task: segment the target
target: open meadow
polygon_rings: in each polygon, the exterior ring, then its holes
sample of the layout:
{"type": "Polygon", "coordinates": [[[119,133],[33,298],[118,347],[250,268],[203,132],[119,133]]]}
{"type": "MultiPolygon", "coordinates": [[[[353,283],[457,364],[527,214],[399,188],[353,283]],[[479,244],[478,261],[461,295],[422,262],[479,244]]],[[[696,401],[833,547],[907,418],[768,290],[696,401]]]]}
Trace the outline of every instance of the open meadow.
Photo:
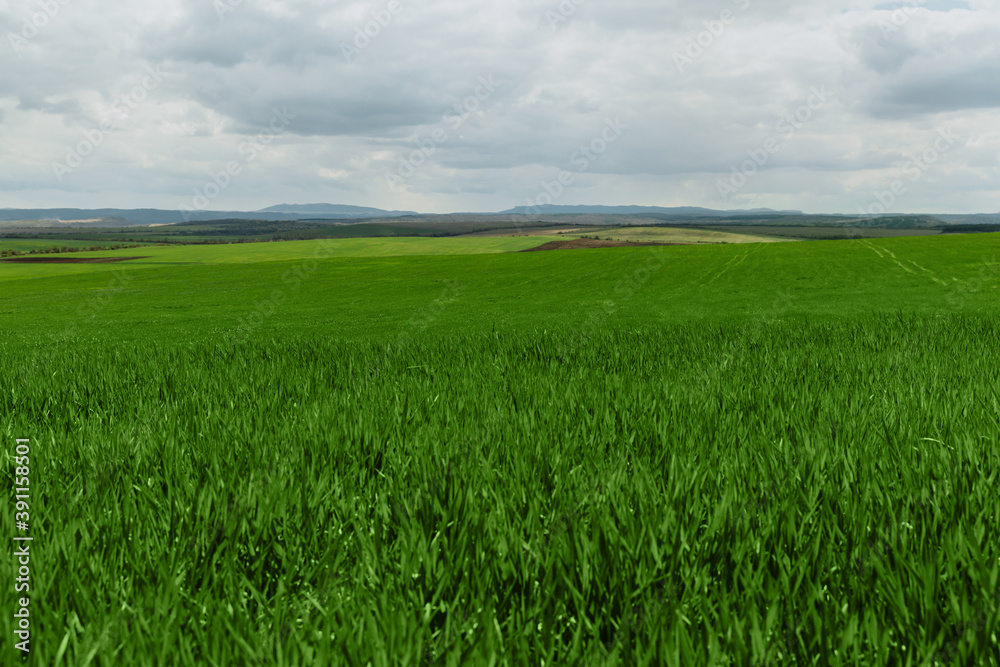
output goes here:
{"type": "Polygon", "coordinates": [[[34,259],[38,262],[31,264],[0,262],[0,281],[48,276],[56,278],[77,273],[106,273],[109,268],[131,270],[169,266],[197,266],[235,264],[250,266],[265,263],[272,264],[284,261],[314,261],[321,256],[325,258],[376,257],[395,257],[429,255],[471,255],[521,251],[544,243],[545,239],[532,237],[456,238],[425,239],[413,237],[395,238],[360,238],[258,243],[232,243],[201,245],[169,245],[141,246],[138,250],[126,252],[97,251],[66,254],[67,258],[77,261],[98,258],[113,260],[108,263],[82,263],[58,266],[48,263],[52,258],[43,255],[34,259]],[[124,264],[118,264],[116,260],[132,257],[124,264]]]}
{"type": "Polygon", "coordinates": [[[667,227],[617,226],[615,227],[599,227],[591,229],[582,229],[575,232],[567,232],[565,236],[580,237],[593,237],[621,241],[646,242],[656,242],[674,244],[762,243],[787,242],[793,240],[759,234],[677,227],[667,227]]]}
{"type": "MultiPolygon", "coordinates": [[[[0,263],[0,432],[8,443],[30,437],[32,660],[45,665],[715,665],[998,665],[1000,653],[1000,234],[860,240],[688,245],[522,253],[552,236],[357,239],[135,248],[72,257],[144,257],[120,262],[59,264],[0,263]]],[[[13,558],[0,563],[6,581],[17,576],[13,558]]],[[[0,630],[12,638],[15,620],[5,612],[0,630]]],[[[15,535],[14,513],[2,515],[5,534],[15,535]]],[[[12,455],[5,470],[8,489],[16,486],[12,455]]]]}
{"type": "MultiPolygon", "coordinates": [[[[90,241],[66,240],[61,239],[49,240],[42,238],[0,238],[0,253],[11,252],[27,253],[31,251],[38,251],[54,249],[69,249],[77,250],[96,246],[103,247],[107,246],[90,241]]],[[[126,243],[125,245],[136,245],[126,243]]]]}

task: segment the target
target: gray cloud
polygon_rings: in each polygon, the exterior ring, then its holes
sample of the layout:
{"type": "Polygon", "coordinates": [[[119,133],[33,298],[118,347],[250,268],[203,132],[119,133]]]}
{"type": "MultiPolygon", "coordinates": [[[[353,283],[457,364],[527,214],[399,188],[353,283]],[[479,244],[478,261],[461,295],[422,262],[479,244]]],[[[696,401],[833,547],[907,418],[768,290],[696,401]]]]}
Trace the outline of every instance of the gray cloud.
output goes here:
{"type": "Polygon", "coordinates": [[[994,82],[1000,82],[1000,60],[989,63],[978,63],[972,67],[947,71],[930,71],[919,77],[914,77],[887,87],[881,97],[874,100],[877,109],[883,113],[898,115],[930,114],[951,111],[1000,108],[1000,87],[994,82]]]}
{"type": "Polygon", "coordinates": [[[623,1],[470,3],[459,0],[282,1],[232,0],[221,17],[211,1],[175,0],[154,3],[72,0],[29,38],[22,35],[33,5],[0,5],[1,57],[11,65],[0,69],[0,206],[178,206],[233,160],[242,170],[211,204],[212,209],[258,208],[282,201],[321,201],[434,211],[498,209],[520,204],[565,170],[575,175],[558,203],[766,206],[812,210],[853,210],[871,200],[871,190],[898,177],[899,166],[924,149],[938,127],[957,126],[964,137],[926,173],[920,191],[900,201],[898,210],[992,210],[996,209],[1000,56],[994,40],[1000,21],[997,0],[929,0],[913,11],[861,0],[798,3],[791,0],[623,1]],[[771,138],[781,146],[730,201],[720,201],[717,186],[771,138]],[[110,117],[116,123],[69,174],[54,167],[80,148],[110,117]],[[597,146],[607,119],[617,119],[628,129],[583,163],[580,150],[597,146]],[[149,65],[164,73],[162,82],[138,94],[149,65]],[[802,112],[818,86],[831,92],[828,101],[802,112]],[[288,114],[290,122],[268,135],[276,109],[288,114]],[[411,171],[400,183],[387,178],[411,171]],[[496,82],[487,92],[480,77],[496,82]]]}
{"type": "Polygon", "coordinates": [[[58,101],[51,101],[34,94],[29,93],[21,97],[17,109],[29,111],[36,110],[44,113],[58,115],[77,116],[83,112],[78,101],[71,99],[66,99],[58,101]]]}

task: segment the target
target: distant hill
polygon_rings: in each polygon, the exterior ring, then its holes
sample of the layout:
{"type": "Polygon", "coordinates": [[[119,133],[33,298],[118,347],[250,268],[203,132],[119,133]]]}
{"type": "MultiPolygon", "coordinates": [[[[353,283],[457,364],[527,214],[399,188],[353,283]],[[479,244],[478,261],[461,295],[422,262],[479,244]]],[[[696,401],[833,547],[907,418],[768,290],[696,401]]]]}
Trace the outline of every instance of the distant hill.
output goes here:
{"type": "MultiPolygon", "coordinates": [[[[560,224],[603,225],[642,225],[659,224],[684,225],[721,224],[741,225],[754,224],[788,225],[843,224],[857,221],[857,216],[804,214],[798,211],[781,211],[770,209],[747,209],[727,211],[698,207],[548,205],[534,208],[520,207],[496,213],[424,214],[408,211],[388,211],[377,208],[323,203],[308,204],[280,204],[256,211],[191,211],[148,209],[86,209],[66,208],[44,209],[0,209],[0,229],[42,227],[104,228],[161,225],[189,222],[212,222],[226,220],[287,222],[303,221],[337,223],[408,220],[438,223],[464,222],[503,223],[520,223],[526,221],[560,224]]],[[[940,225],[1000,225],[1000,215],[981,214],[977,215],[940,215],[928,216],[896,215],[873,216],[868,224],[880,227],[897,227],[904,228],[940,225]]]]}
{"type": "Polygon", "coordinates": [[[23,229],[67,227],[102,227],[106,228],[126,226],[127,222],[120,218],[110,218],[96,219],[87,221],[79,220],[72,223],[68,223],[55,219],[46,218],[38,219],[18,219],[12,220],[6,220],[0,219],[0,230],[5,229],[23,229]]]}
{"type": "Polygon", "coordinates": [[[310,216],[334,216],[346,218],[381,217],[398,217],[419,214],[413,211],[388,211],[376,208],[321,203],[319,204],[292,204],[282,204],[262,209],[258,213],[291,213],[310,216]]]}
{"type": "Polygon", "coordinates": [[[1000,224],[1000,213],[996,214],[953,215],[936,215],[935,217],[949,224],[995,225],[1000,224]]]}
{"type": "Polygon", "coordinates": [[[726,211],[695,207],[621,206],[553,205],[545,205],[536,207],[523,206],[501,212],[501,214],[523,214],[528,210],[530,214],[551,215],[574,215],[585,214],[608,215],[648,215],[678,217],[732,217],[742,215],[803,215],[801,211],[776,211],[772,209],[757,209],[726,211]]]}
{"type": "Polygon", "coordinates": [[[45,226],[90,227],[111,227],[156,224],[183,221],[183,214],[179,211],[161,211],[153,209],[124,210],[120,209],[79,209],[71,208],[49,209],[0,209],[0,227],[25,226],[41,226],[32,222],[45,221],[45,226]]]}
{"type": "Polygon", "coordinates": [[[282,205],[254,212],[232,211],[191,211],[148,209],[78,209],[72,208],[50,209],[0,209],[0,226],[11,227],[12,221],[51,221],[51,226],[92,227],[140,226],[168,224],[193,221],[210,221],[230,219],[259,220],[277,220],[324,219],[333,220],[402,217],[413,213],[388,211],[372,208],[321,204],[317,205],[296,206],[282,205]]]}

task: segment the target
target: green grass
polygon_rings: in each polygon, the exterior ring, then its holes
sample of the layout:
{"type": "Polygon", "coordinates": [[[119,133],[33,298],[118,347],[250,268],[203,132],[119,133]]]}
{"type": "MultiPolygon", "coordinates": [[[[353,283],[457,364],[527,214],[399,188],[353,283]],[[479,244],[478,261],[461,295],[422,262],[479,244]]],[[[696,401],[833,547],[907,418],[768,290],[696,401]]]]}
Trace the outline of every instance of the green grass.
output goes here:
{"type": "MultiPolygon", "coordinates": [[[[877,227],[865,221],[856,221],[844,224],[800,224],[778,223],[759,225],[742,223],[726,225],[699,225],[705,230],[723,232],[759,235],[774,239],[797,240],[840,240],[854,238],[876,239],[900,237],[916,237],[935,236],[944,232],[939,228],[918,228],[913,226],[877,227]]],[[[888,223],[878,220],[880,225],[888,223]]]]}
{"type": "Polygon", "coordinates": [[[25,239],[11,238],[0,238],[0,251],[11,250],[26,252],[33,250],[46,250],[52,248],[61,248],[65,247],[74,248],[85,248],[97,246],[108,246],[120,244],[118,242],[106,241],[102,242],[36,238],[25,239]]]}
{"type": "MultiPolygon", "coordinates": [[[[89,273],[0,282],[0,429],[10,452],[15,437],[32,437],[32,661],[48,665],[544,664],[549,665],[906,665],[999,663],[1000,505],[1000,335],[998,243],[981,236],[920,239],[450,256],[384,256],[134,267],[100,265],[89,273]]],[[[14,535],[13,509],[3,514],[5,534],[14,535]]],[[[12,616],[5,612],[0,630],[12,637],[12,616]]]]}
{"type": "Polygon", "coordinates": [[[81,241],[96,240],[108,245],[124,240],[148,243],[203,243],[207,241],[237,242],[282,240],[286,241],[331,238],[390,237],[451,237],[468,234],[506,230],[508,234],[557,228],[556,224],[517,220],[501,221],[415,221],[411,220],[391,223],[366,222],[343,224],[333,224],[316,220],[276,221],[230,219],[226,220],[148,226],[110,227],[50,227],[52,223],[42,221],[26,226],[37,228],[34,232],[17,231],[12,233],[81,241]]]}
{"type": "Polygon", "coordinates": [[[313,259],[320,246],[308,242],[189,248],[148,248],[144,252],[162,251],[156,261],[180,261],[189,250],[192,264],[84,264],[85,273],[71,273],[72,265],[0,265],[0,275],[22,278],[6,284],[0,313],[18,317],[0,319],[0,337],[50,340],[74,324],[105,340],[173,340],[212,338],[241,328],[245,319],[260,320],[253,329],[275,336],[311,332],[343,339],[392,339],[415,313],[440,297],[449,280],[462,285],[462,296],[435,315],[426,332],[435,333],[592,326],[613,327],[693,322],[741,321],[763,310],[780,317],[833,319],[896,311],[930,316],[941,309],[996,313],[1000,299],[1000,239],[982,236],[944,236],[931,239],[910,238],[874,241],[631,248],[528,253],[432,256],[434,248],[495,242],[539,242],[535,239],[398,239],[373,241],[381,245],[407,241],[419,256],[351,257],[335,254],[342,241],[333,242],[329,258],[313,259]],[[260,260],[286,246],[301,246],[301,261],[239,263],[221,260],[256,256],[260,260]],[[47,278],[23,279],[44,268],[47,278]],[[197,262],[214,256],[216,265],[197,262]]]}
{"type": "MultiPolygon", "coordinates": [[[[228,264],[251,265],[261,263],[309,260],[321,255],[326,258],[381,257],[424,255],[469,255],[489,253],[515,252],[540,245],[547,240],[536,237],[526,238],[399,238],[385,239],[361,238],[303,241],[143,247],[140,253],[133,249],[113,251],[73,253],[71,257],[114,257],[141,256],[145,258],[126,262],[128,268],[150,268],[167,265],[182,266],[228,264]]],[[[0,260],[0,282],[13,279],[113,272],[127,266],[119,263],[68,265],[5,263],[0,260]]]]}
{"type": "Polygon", "coordinates": [[[590,229],[553,236],[554,239],[563,238],[596,237],[621,241],[704,244],[731,243],[762,243],[789,242],[792,240],[762,235],[744,234],[735,226],[726,231],[715,231],[702,229],[678,227],[642,227],[618,226],[590,229]]]}

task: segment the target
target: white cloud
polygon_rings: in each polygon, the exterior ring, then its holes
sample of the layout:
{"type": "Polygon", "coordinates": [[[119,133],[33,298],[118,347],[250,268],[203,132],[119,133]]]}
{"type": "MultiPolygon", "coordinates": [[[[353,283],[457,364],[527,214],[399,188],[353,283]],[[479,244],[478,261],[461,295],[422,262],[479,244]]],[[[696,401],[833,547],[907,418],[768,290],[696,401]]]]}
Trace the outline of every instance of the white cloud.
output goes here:
{"type": "Polygon", "coordinates": [[[494,210],[519,205],[566,169],[576,175],[558,203],[760,206],[850,212],[867,203],[942,126],[959,126],[963,137],[897,205],[899,211],[997,211],[1000,191],[997,167],[1000,54],[994,37],[1000,29],[1000,7],[995,0],[927,0],[902,15],[898,5],[859,0],[801,3],[790,0],[752,0],[583,2],[553,28],[548,12],[559,11],[560,2],[467,3],[458,0],[334,1],[231,0],[223,17],[205,0],[167,0],[163,2],[64,0],[57,13],[15,52],[9,34],[20,36],[38,5],[28,2],[0,4],[3,61],[11,65],[0,69],[0,206],[152,206],[172,209],[240,153],[241,144],[265,129],[277,107],[296,116],[212,204],[216,208],[254,209],[282,201],[321,201],[429,211],[494,210]],[[771,136],[782,117],[799,109],[817,85],[834,93],[728,203],[720,199],[716,185],[771,136]],[[59,180],[52,169],[140,83],[147,64],[168,74],[70,174],[59,180]],[[620,117],[629,129],[578,173],[572,156],[599,135],[606,119],[620,117]],[[438,130],[446,133],[402,187],[390,188],[385,178],[438,130]],[[482,76],[503,83],[454,122],[454,106],[475,96],[482,76]],[[356,28],[374,35],[359,49],[356,28]],[[690,62],[679,69],[676,56],[690,50],[690,62]],[[358,50],[348,59],[344,42],[358,50]]]}

